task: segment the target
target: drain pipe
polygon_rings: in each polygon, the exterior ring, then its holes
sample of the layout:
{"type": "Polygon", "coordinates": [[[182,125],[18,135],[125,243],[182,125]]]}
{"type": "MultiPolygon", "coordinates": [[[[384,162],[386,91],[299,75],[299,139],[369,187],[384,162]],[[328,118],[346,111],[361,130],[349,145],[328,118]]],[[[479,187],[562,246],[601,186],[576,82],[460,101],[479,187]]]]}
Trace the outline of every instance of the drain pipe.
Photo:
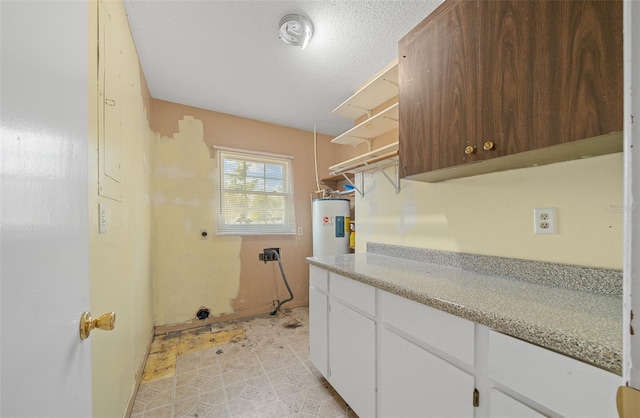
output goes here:
{"type": "Polygon", "coordinates": [[[286,277],[281,261],[278,251],[272,249],[264,253],[265,256],[264,259],[265,264],[269,259],[273,259],[277,260],[283,280],[290,296],[289,298],[284,300],[280,301],[274,310],[269,315],[275,315],[279,309],[283,304],[293,300],[294,296],[287,281],[286,277]]]}

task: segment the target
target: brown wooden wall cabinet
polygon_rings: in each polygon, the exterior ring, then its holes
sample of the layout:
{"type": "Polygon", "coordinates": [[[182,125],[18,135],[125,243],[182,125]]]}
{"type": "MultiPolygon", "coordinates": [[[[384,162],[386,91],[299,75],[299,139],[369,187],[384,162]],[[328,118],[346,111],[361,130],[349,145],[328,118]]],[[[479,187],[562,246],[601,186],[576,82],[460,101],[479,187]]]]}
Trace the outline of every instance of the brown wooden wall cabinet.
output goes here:
{"type": "Polygon", "coordinates": [[[401,177],[414,180],[437,181],[507,169],[518,168],[622,151],[623,104],[622,1],[471,1],[447,0],[399,42],[399,140],[401,177]]]}

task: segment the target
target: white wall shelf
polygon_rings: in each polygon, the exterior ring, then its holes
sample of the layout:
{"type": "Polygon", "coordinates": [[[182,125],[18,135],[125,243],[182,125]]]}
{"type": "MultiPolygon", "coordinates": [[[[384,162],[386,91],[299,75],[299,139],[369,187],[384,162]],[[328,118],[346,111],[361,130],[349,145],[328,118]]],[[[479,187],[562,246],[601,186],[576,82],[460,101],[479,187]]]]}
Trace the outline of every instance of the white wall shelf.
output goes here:
{"type": "Polygon", "coordinates": [[[348,131],[330,141],[335,144],[351,145],[355,146],[365,142],[368,142],[377,137],[398,127],[398,103],[395,103],[386,109],[370,118],[364,121],[348,131]]]}
{"type": "Polygon", "coordinates": [[[398,193],[400,189],[398,148],[398,141],[375,150],[371,150],[373,140],[386,133],[398,128],[399,113],[397,101],[385,109],[372,116],[372,111],[398,95],[398,62],[395,60],[381,71],[349,98],[335,109],[332,113],[355,120],[364,116],[368,117],[353,128],[334,138],[331,143],[356,146],[363,143],[367,143],[369,152],[351,159],[329,167],[331,177],[325,178],[322,182],[335,188],[340,181],[346,181],[351,184],[360,195],[364,196],[364,177],[360,175],[360,188],[354,184],[355,174],[367,171],[380,171],[394,187],[398,193]],[[383,169],[395,164],[395,179],[391,178],[383,169]]]}
{"type": "Polygon", "coordinates": [[[360,187],[356,186],[352,180],[355,174],[367,171],[375,171],[379,170],[392,185],[398,194],[400,190],[399,168],[398,147],[398,141],[388,145],[351,159],[337,164],[329,168],[332,179],[337,179],[341,174],[347,182],[354,186],[355,190],[362,196],[364,195],[364,185],[363,176],[360,177],[361,181],[360,187]],[[395,179],[393,179],[382,169],[395,165],[395,179]]]}
{"type": "MultiPolygon", "coordinates": [[[[346,173],[353,174],[357,172],[366,171],[372,169],[371,160],[377,159],[378,157],[382,157],[398,151],[399,147],[399,142],[395,142],[377,149],[329,167],[329,170],[332,176],[337,174],[346,173]],[[363,164],[359,167],[355,167],[361,164],[363,164]]],[[[376,164],[388,166],[398,161],[397,153],[396,155],[377,162],[372,163],[376,164]]]]}
{"type": "Polygon", "coordinates": [[[361,88],[353,95],[348,99],[337,107],[332,113],[341,116],[354,120],[364,115],[371,117],[371,111],[378,106],[390,99],[398,95],[398,67],[396,59],[388,68],[384,70],[376,77],[361,88]]]}

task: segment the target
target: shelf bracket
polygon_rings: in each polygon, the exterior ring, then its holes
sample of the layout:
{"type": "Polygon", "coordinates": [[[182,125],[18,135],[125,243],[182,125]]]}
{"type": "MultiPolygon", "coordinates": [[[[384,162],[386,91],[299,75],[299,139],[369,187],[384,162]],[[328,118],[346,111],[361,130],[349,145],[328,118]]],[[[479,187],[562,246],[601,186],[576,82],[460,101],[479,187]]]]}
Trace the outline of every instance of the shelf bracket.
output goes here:
{"type": "Polygon", "coordinates": [[[394,188],[397,195],[401,190],[400,186],[399,169],[399,163],[397,160],[394,165],[395,169],[395,180],[390,177],[377,163],[369,164],[368,165],[365,161],[365,165],[374,167],[376,171],[380,171],[387,180],[394,188]]]}
{"type": "Polygon", "coordinates": [[[342,173],[342,174],[348,183],[352,185],[354,188],[360,195],[362,198],[364,195],[363,191],[364,187],[363,188],[364,184],[363,176],[359,176],[361,177],[361,187],[359,188],[355,185],[353,181],[347,176],[347,173],[342,173]]]}
{"type": "Polygon", "coordinates": [[[347,104],[352,107],[363,111],[367,113],[367,118],[371,118],[372,114],[372,109],[368,109],[363,107],[352,104],[347,104]]]}

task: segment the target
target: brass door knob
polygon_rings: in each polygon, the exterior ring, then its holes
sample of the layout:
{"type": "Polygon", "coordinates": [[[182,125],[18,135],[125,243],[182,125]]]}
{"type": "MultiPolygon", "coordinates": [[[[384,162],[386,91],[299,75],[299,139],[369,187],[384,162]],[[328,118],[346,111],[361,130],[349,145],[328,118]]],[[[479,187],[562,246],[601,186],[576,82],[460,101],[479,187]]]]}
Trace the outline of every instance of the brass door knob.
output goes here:
{"type": "Polygon", "coordinates": [[[495,146],[493,142],[489,141],[488,141],[483,144],[483,149],[486,151],[494,149],[495,146]]]}
{"type": "Polygon", "coordinates": [[[467,155],[473,154],[475,151],[475,147],[470,145],[466,147],[464,151],[467,155]]]}
{"type": "Polygon", "coordinates": [[[88,338],[91,331],[97,328],[103,330],[109,331],[115,329],[115,321],[116,319],[115,312],[106,313],[95,319],[92,318],[90,312],[84,312],[81,316],[80,323],[80,336],[81,340],[88,338]]]}

